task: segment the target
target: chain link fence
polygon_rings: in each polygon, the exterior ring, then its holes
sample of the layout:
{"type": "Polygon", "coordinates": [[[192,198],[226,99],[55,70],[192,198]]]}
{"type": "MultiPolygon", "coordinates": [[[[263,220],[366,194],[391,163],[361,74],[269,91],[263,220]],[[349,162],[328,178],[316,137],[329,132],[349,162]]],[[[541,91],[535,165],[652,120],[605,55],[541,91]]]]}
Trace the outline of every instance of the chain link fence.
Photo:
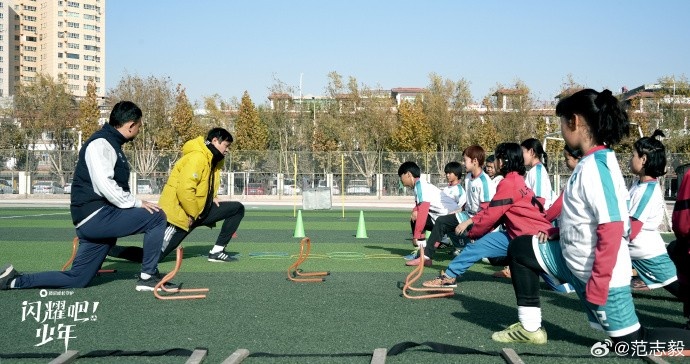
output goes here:
{"type": "MultiPolygon", "coordinates": [[[[382,152],[329,152],[235,151],[227,154],[224,162],[222,179],[219,195],[287,195],[300,194],[307,188],[330,187],[333,194],[383,196],[411,195],[410,191],[400,185],[397,170],[401,163],[408,160],[416,162],[429,182],[442,187],[445,183],[444,167],[449,161],[463,161],[461,151],[446,153],[432,153],[414,152],[404,153],[382,152]]],[[[69,193],[69,185],[78,157],[77,151],[64,151],[0,149],[0,193],[69,193]],[[49,184],[57,188],[42,189],[34,188],[38,183],[49,184]]],[[[141,194],[160,194],[173,165],[181,156],[179,152],[165,151],[139,151],[130,149],[125,151],[133,172],[130,184],[141,194]]],[[[676,170],[690,162],[690,154],[669,154],[667,173],[661,180],[665,197],[674,200],[678,185],[676,170]]],[[[556,192],[560,191],[571,172],[564,165],[562,154],[549,155],[548,169],[556,192]]],[[[632,178],[628,171],[630,156],[618,155],[620,165],[630,185],[632,178]]]]}

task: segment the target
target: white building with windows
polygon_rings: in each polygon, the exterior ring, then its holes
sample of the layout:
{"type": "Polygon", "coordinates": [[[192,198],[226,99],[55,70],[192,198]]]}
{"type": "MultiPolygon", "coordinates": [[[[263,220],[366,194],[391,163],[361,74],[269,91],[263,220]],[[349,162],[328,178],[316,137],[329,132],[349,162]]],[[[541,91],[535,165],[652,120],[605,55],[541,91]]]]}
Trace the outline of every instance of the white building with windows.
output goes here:
{"type": "Polygon", "coordinates": [[[65,79],[72,94],[78,98],[86,96],[87,86],[90,81],[95,83],[97,96],[103,97],[105,93],[105,0],[76,0],[72,1],[54,0],[0,0],[0,97],[12,96],[16,86],[23,82],[34,82],[38,73],[48,74],[57,79],[65,79]]]}

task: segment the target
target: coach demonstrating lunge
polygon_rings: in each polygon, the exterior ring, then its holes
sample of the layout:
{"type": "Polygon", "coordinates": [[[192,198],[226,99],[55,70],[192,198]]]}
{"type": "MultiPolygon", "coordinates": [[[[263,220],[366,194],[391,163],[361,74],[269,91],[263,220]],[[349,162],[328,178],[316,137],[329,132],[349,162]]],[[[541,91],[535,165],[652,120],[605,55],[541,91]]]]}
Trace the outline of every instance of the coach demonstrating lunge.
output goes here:
{"type": "MultiPolygon", "coordinates": [[[[175,250],[194,229],[200,226],[214,227],[216,223],[222,221],[222,225],[215,243],[209,251],[207,260],[211,262],[232,262],[238,259],[224,251],[241,222],[245,213],[244,205],[236,201],[219,201],[217,195],[220,182],[220,171],[223,165],[224,157],[233,141],[233,136],[224,128],[212,128],[205,137],[200,136],[185,143],[182,150],[183,155],[174,165],[161,195],[159,203],[166,214],[168,223],[162,248],[161,260],[175,250]]],[[[109,256],[140,262],[142,255],[140,248],[116,246],[110,250],[109,256]]]]}
{"type": "MultiPolygon", "coordinates": [[[[96,275],[111,247],[115,245],[118,237],[144,233],[142,270],[136,285],[136,291],[152,291],[161,278],[157,268],[166,225],[166,216],[159,206],[153,203],[136,199],[131,193],[129,183],[130,167],[121,146],[137,137],[142,125],[142,110],[130,101],[122,101],[113,106],[108,123],[87,140],[81,149],[72,184],[70,211],[80,244],[70,271],[54,271],[20,275],[11,264],[0,268],[0,289],[20,288],[79,288],[87,286],[96,275]]],[[[175,290],[177,286],[167,283],[166,288],[175,290]]]]}

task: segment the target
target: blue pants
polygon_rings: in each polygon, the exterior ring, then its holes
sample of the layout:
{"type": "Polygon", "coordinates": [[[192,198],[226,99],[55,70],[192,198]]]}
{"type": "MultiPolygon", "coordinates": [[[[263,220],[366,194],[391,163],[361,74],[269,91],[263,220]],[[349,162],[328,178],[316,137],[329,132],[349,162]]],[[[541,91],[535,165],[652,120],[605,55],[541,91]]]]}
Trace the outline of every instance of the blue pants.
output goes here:
{"type": "Polygon", "coordinates": [[[481,238],[472,243],[467,244],[460,254],[453,259],[449,265],[445,273],[450,277],[456,277],[463,274],[476,262],[484,258],[490,258],[507,256],[507,251],[510,240],[507,233],[503,231],[492,232],[485,235],[481,238]]]}
{"type": "Polygon", "coordinates": [[[166,217],[162,210],[152,214],[143,208],[135,208],[123,209],[112,206],[105,206],[95,215],[76,230],[79,241],[79,246],[70,270],[66,271],[54,271],[20,275],[15,282],[15,288],[81,288],[87,286],[96,275],[102,264],[109,250],[116,243],[117,238],[144,233],[142,273],[157,274],[157,265],[161,251],[166,224],[166,217]]]}

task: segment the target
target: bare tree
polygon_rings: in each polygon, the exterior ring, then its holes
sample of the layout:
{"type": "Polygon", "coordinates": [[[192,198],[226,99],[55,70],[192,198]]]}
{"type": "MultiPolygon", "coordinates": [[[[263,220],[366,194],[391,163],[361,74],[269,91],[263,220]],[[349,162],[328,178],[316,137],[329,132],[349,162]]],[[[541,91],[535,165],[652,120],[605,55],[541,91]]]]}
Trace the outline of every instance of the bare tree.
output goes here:
{"type": "Polygon", "coordinates": [[[327,88],[330,98],[337,101],[330,107],[330,112],[333,116],[330,130],[339,144],[340,150],[347,151],[346,155],[349,163],[348,170],[353,170],[365,177],[371,187],[373,174],[379,169],[382,153],[387,147],[391,139],[391,133],[395,125],[395,105],[388,92],[384,92],[380,87],[372,88],[365,85],[359,85],[355,77],[349,77],[346,85],[341,76],[335,72],[330,72],[329,77],[329,84],[327,88]]]}
{"type": "Polygon", "coordinates": [[[666,76],[659,79],[660,89],[657,95],[657,101],[660,108],[661,120],[660,125],[656,128],[662,128],[665,132],[668,138],[666,142],[670,152],[681,153],[690,153],[690,83],[687,77],[683,76],[666,76]]]}
{"type": "Polygon", "coordinates": [[[493,101],[488,104],[489,107],[485,118],[493,123],[498,133],[500,142],[515,142],[520,143],[522,140],[533,137],[537,137],[537,125],[546,121],[534,112],[534,105],[530,90],[525,83],[517,79],[511,87],[504,87],[499,84],[489,97],[493,101]]]}
{"type": "Polygon", "coordinates": [[[167,77],[156,78],[152,76],[145,79],[140,77],[126,74],[113,89],[109,90],[108,99],[113,103],[124,100],[132,101],[142,109],[144,126],[132,145],[134,156],[134,170],[145,176],[147,176],[156,170],[161,158],[160,145],[165,144],[160,139],[169,133],[171,112],[174,107],[174,90],[172,81],[167,77]]]}
{"type": "Polygon", "coordinates": [[[45,154],[51,173],[60,179],[60,184],[65,185],[65,167],[73,167],[74,157],[73,149],[76,143],[76,136],[74,130],[77,120],[78,111],[76,101],[63,80],[54,81],[49,75],[39,74],[35,82],[21,84],[15,97],[15,115],[24,130],[31,146],[35,149],[40,142],[48,150],[45,154]]]}

